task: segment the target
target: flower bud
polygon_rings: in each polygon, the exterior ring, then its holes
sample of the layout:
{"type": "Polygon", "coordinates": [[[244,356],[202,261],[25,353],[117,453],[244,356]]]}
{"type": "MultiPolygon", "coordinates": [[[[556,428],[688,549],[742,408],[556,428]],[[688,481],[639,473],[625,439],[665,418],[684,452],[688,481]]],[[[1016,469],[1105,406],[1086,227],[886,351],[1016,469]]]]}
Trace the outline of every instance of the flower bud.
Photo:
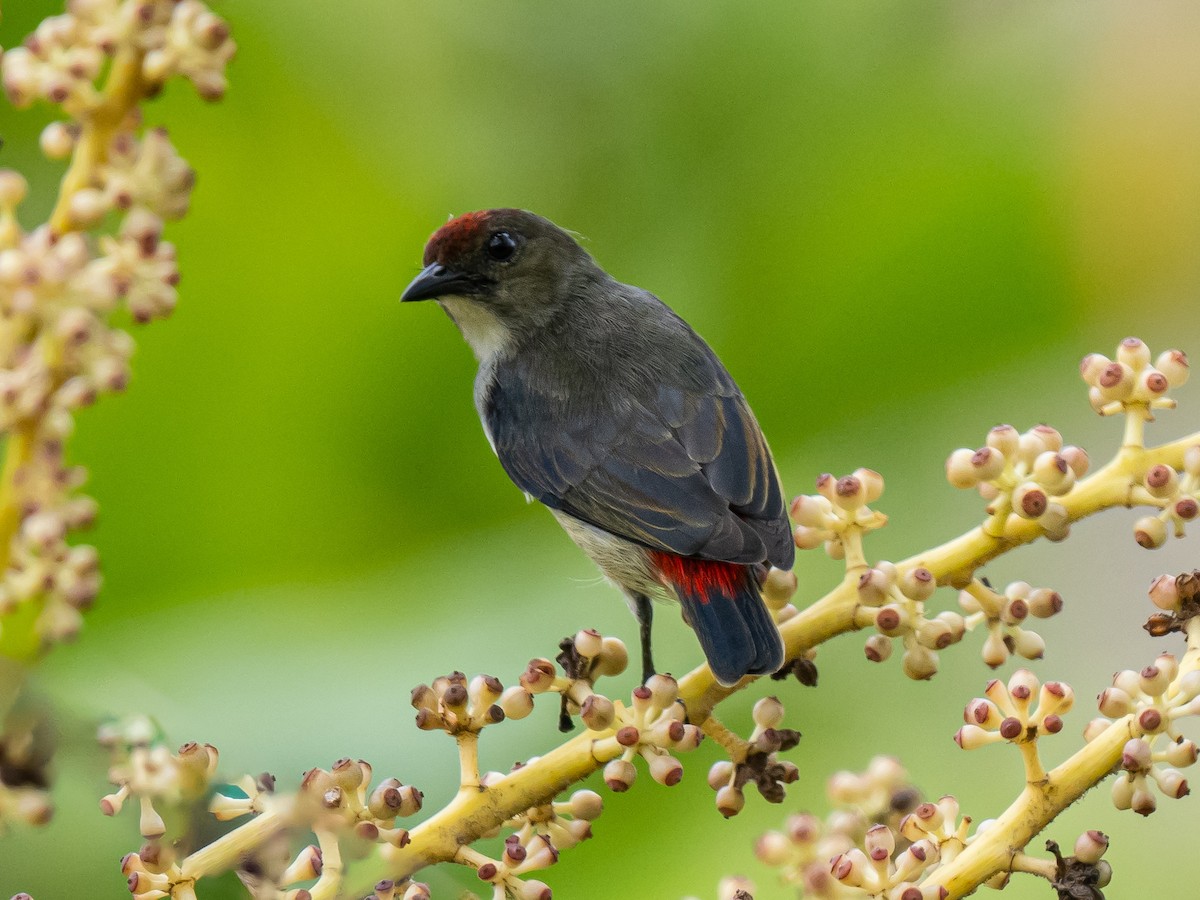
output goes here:
{"type": "Polygon", "coordinates": [[[534,703],[532,694],[525,688],[517,684],[505,690],[499,699],[498,704],[508,718],[518,720],[527,716],[532,712],[534,703]]]}
{"type": "Polygon", "coordinates": [[[1180,768],[1189,766],[1195,763],[1200,752],[1195,742],[1188,739],[1181,738],[1176,741],[1169,743],[1164,750],[1164,759],[1169,765],[1180,768]]]}
{"type": "Polygon", "coordinates": [[[707,776],[707,781],[710,787],[714,790],[718,790],[730,782],[734,775],[735,771],[735,766],[730,760],[720,760],[712,765],[707,776]]]}
{"type": "Polygon", "coordinates": [[[0,169],[0,209],[12,209],[21,203],[27,194],[28,184],[25,178],[17,171],[10,169],[0,169]]]}
{"type": "Polygon", "coordinates": [[[141,805],[141,811],[139,825],[139,833],[146,838],[152,840],[162,837],[165,833],[166,827],[162,818],[153,806],[148,796],[140,797],[141,805]]]}
{"type": "Polygon", "coordinates": [[[1126,691],[1116,687],[1111,687],[1102,691],[1098,697],[1098,706],[1101,713],[1109,718],[1119,718],[1128,714],[1132,709],[1132,699],[1126,691]]]}
{"type": "Polygon", "coordinates": [[[916,636],[918,641],[922,646],[931,650],[939,650],[944,649],[954,642],[954,637],[951,627],[945,622],[935,618],[931,620],[922,620],[916,630],[916,636]]]}
{"type": "Polygon", "coordinates": [[[1074,855],[1078,861],[1088,865],[1095,865],[1108,849],[1109,843],[1108,836],[1097,830],[1089,830],[1080,835],[1077,839],[1074,846],[1074,855]]]}
{"type": "Polygon", "coordinates": [[[772,567],[769,571],[763,587],[763,595],[769,607],[773,610],[777,610],[787,604],[796,593],[798,585],[798,579],[794,572],[772,567]]]}
{"type": "Polygon", "coordinates": [[[982,648],[982,657],[985,664],[992,668],[997,668],[1008,659],[1009,651],[998,631],[990,630],[982,648]]]}
{"type": "Polygon", "coordinates": [[[1050,681],[1042,685],[1039,695],[1037,707],[1039,716],[1044,717],[1050,714],[1063,715],[1072,708],[1074,699],[1073,691],[1070,686],[1062,682],[1050,681]]]}
{"type": "Polygon", "coordinates": [[[791,507],[791,517],[796,524],[811,529],[822,530],[829,526],[832,515],[832,506],[824,496],[800,495],[793,500],[791,507]]]}
{"type": "Polygon", "coordinates": [[[1083,733],[1084,740],[1089,743],[1094,740],[1107,730],[1113,723],[1104,718],[1093,718],[1085,727],[1083,733]]]}
{"type": "Polygon", "coordinates": [[[1172,768],[1157,769],[1152,772],[1155,782],[1164,795],[1173,799],[1180,799],[1191,792],[1187,782],[1182,773],[1172,768]]]}
{"type": "Polygon", "coordinates": [[[905,572],[900,579],[899,586],[902,593],[906,596],[919,602],[923,602],[929,599],[937,588],[937,582],[931,571],[921,565],[905,572]]]}
{"type": "Polygon", "coordinates": [[[611,727],[615,719],[615,706],[608,698],[593,693],[587,697],[580,707],[580,717],[588,728],[593,731],[602,731],[611,727]]]}
{"type": "Polygon", "coordinates": [[[867,504],[873,503],[881,497],[884,487],[883,477],[876,471],[864,468],[855,469],[853,475],[860,483],[864,492],[864,499],[867,504]]]}
{"type": "Polygon", "coordinates": [[[956,450],[948,457],[945,465],[946,477],[952,486],[963,489],[975,486],[981,480],[978,471],[973,462],[975,451],[965,448],[956,450]]]}
{"type": "Polygon", "coordinates": [[[752,711],[752,717],[755,724],[761,728],[776,728],[783,723],[784,708],[781,702],[774,695],[759,699],[755,704],[752,711]]]}
{"type": "Polygon", "coordinates": [[[1180,387],[1186,383],[1189,373],[1189,364],[1186,354],[1178,350],[1167,350],[1160,354],[1155,361],[1155,368],[1165,376],[1171,387],[1180,387]]]}
{"type": "Polygon", "coordinates": [[[1059,593],[1048,588],[1040,588],[1030,592],[1027,598],[1029,612],[1034,616],[1040,618],[1047,618],[1056,614],[1063,609],[1063,599],[1059,593]]]}
{"type": "Polygon", "coordinates": [[[589,821],[597,819],[603,810],[603,800],[598,793],[588,790],[578,790],[572,794],[569,801],[570,807],[570,813],[574,818],[589,821]]]}
{"type": "Polygon", "coordinates": [[[1142,547],[1148,549],[1155,549],[1162,546],[1166,542],[1167,533],[1166,526],[1162,519],[1155,516],[1145,516],[1136,521],[1134,527],[1136,541],[1142,547]]]}
{"type": "Polygon", "coordinates": [[[618,675],[626,669],[628,664],[628,652],[623,642],[613,637],[604,637],[601,652],[596,658],[594,672],[597,677],[605,676],[610,677],[618,675]]]}
{"type": "Polygon", "coordinates": [[[1015,457],[1019,449],[1020,437],[1018,432],[1012,425],[1002,424],[992,428],[989,432],[986,439],[986,445],[998,451],[1006,457],[1011,458],[1015,457]]]}
{"type": "Polygon", "coordinates": [[[1141,692],[1151,697],[1159,696],[1167,689],[1177,669],[1174,657],[1168,655],[1165,666],[1151,665],[1143,668],[1140,673],[1140,686],[1141,692]]]}
{"type": "Polygon", "coordinates": [[[1135,380],[1132,369],[1127,365],[1120,362],[1112,362],[1099,373],[1094,383],[1094,387],[1100,400],[1104,403],[1125,401],[1133,391],[1135,380]]]}
{"type": "Polygon", "coordinates": [[[647,754],[648,767],[652,778],[657,782],[666,786],[673,786],[679,783],[683,776],[683,767],[678,760],[666,753],[647,754]]]}
{"type": "Polygon", "coordinates": [[[678,695],[678,684],[675,678],[668,674],[653,674],[644,686],[651,691],[653,704],[664,709],[673,705],[678,695]]]}
{"type": "Polygon", "coordinates": [[[1047,491],[1053,495],[1061,495],[1067,493],[1073,486],[1075,482],[1075,474],[1065,457],[1052,450],[1048,450],[1037,457],[1034,464],[1032,473],[1035,480],[1045,487],[1047,491]]]}
{"type": "Polygon", "coordinates": [[[893,643],[891,639],[885,635],[881,634],[876,634],[869,637],[865,642],[864,651],[867,659],[873,662],[882,662],[890,657],[893,647],[893,643]]]}
{"type": "Polygon", "coordinates": [[[857,586],[859,597],[863,603],[872,606],[877,606],[883,602],[894,583],[894,578],[885,570],[878,567],[867,569],[859,578],[857,586]]]}
{"type": "Polygon", "coordinates": [[[1178,473],[1170,466],[1160,464],[1152,467],[1146,472],[1143,481],[1144,485],[1152,496],[1163,499],[1169,498],[1177,492],[1179,485],[1178,473]]]}
{"type": "Polygon", "coordinates": [[[636,769],[632,762],[618,758],[609,762],[604,768],[603,775],[606,785],[613,791],[619,793],[628,790],[636,780],[636,769]]]}
{"type": "Polygon", "coordinates": [[[869,859],[876,862],[885,862],[890,859],[895,849],[895,836],[890,828],[883,824],[876,824],[867,830],[864,840],[864,846],[869,859]]]}
{"type": "Polygon", "coordinates": [[[975,725],[987,730],[994,730],[998,728],[1003,716],[995,704],[984,698],[975,698],[964,708],[964,722],[975,725]]]}
{"type": "Polygon", "coordinates": [[[556,675],[556,668],[548,659],[538,658],[530,661],[525,671],[519,679],[522,686],[532,693],[541,693],[549,690],[553,683],[556,675]]]}
{"type": "Polygon", "coordinates": [[[68,211],[73,222],[82,227],[89,227],[100,221],[108,211],[109,205],[103,193],[93,188],[83,188],[76,191],[71,197],[68,203],[68,211]]]}
{"type": "Polygon", "coordinates": [[[759,838],[755,845],[754,851],[757,858],[762,862],[771,867],[782,867],[792,856],[792,845],[787,836],[778,831],[768,831],[759,838]]]}
{"type": "Polygon", "coordinates": [[[1152,814],[1157,809],[1157,802],[1155,796],[1148,790],[1142,787],[1135,786],[1130,799],[1130,807],[1134,812],[1144,816],[1152,814]]]}
{"type": "Polygon", "coordinates": [[[1146,740],[1139,738],[1134,738],[1127,741],[1124,746],[1120,765],[1124,769],[1131,772],[1139,772],[1149,770],[1152,759],[1152,751],[1150,745],[1146,740]]]}
{"type": "Polygon", "coordinates": [[[731,784],[723,785],[717,792],[716,803],[718,810],[725,818],[729,818],[737,814],[745,807],[745,798],[742,790],[731,784]]]}
{"type": "Polygon", "coordinates": [[[1046,644],[1043,638],[1036,632],[1026,629],[1019,629],[1014,631],[1011,636],[1014,652],[1023,658],[1032,660],[1044,658],[1046,644]]]}
{"type": "Polygon", "coordinates": [[[901,662],[905,675],[919,682],[933,678],[937,672],[937,654],[927,647],[923,647],[916,643],[914,646],[907,649],[901,662]]]}
{"type": "Polygon", "coordinates": [[[1127,337],[1118,345],[1117,354],[1117,360],[1134,369],[1141,369],[1150,364],[1150,351],[1147,345],[1137,337],[1127,337]]]}
{"type": "Polygon", "coordinates": [[[603,648],[603,637],[599,632],[592,629],[586,629],[578,632],[574,639],[574,646],[578,654],[585,659],[591,659],[599,655],[603,648]]]}
{"type": "Polygon", "coordinates": [[[1037,482],[1028,481],[1022,483],[1013,491],[1012,500],[1013,511],[1024,519],[1036,519],[1046,512],[1049,501],[1045,491],[1037,482]]]}
{"type": "Polygon", "coordinates": [[[793,540],[795,545],[798,549],[805,550],[814,549],[822,545],[826,539],[826,533],[822,531],[802,525],[797,525],[793,532],[793,540]]]}
{"type": "Polygon", "coordinates": [[[1061,456],[1066,459],[1074,474],[1077,479],[1085,476],[1089,468],[1090,462],[1087,453],[1081,448],[1073,445],[1062,448],[1061,456]]]}
{"type": "Polygon", "coordinates": [[[905,633],[908,628],[907,617],[903,609],[896,604],[888,604],[877,611],[875,618],[875,625],[881,633],[890,637],[896,637],[905,633]]]}

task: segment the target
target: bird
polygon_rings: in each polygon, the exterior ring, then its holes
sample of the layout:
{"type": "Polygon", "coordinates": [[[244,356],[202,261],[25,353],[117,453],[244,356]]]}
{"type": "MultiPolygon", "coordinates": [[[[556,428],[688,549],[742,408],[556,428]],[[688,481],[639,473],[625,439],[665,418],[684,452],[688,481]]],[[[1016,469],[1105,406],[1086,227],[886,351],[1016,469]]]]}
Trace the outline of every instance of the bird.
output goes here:
{"type": "Polygon", "coordinates": [[[682,318],[650,292],[611,278],[572,235],[549,220],[526,210],[505,208],[462,213],[437,229],[424,247],[423,268],[402,293],[401,302],[435,300],[455,324],[478,361],[473,398],[486,435],[505,473],[529,498],[546,506],[573,540],[624,593],[639,624],[643,683],[655,673],[651,638],[654,601],[678,601],[717,681],[729,687],[745,676],[776,672],[785,663],[784,643],[760,591],[770,567],[792,569],[795,548],[779,478],[765,438],[742,392],[712,349],[682,318]]]}

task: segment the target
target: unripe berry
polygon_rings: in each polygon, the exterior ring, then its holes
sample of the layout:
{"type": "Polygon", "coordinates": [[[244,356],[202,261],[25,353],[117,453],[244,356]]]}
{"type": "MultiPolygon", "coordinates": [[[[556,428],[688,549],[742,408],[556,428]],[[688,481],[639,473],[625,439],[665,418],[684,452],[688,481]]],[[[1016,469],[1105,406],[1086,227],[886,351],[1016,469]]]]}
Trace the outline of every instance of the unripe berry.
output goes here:
{"type": "Polygon", "coordinates": [[[1146,516],[1137,520],[1134,525],[1135,539],[1140,546],[1149,549],[1155,549],[1160,547],[1165,543],[1167,536],[1166,524],[1156,516],[1146,516]]]}
{"type": "Polygon", "coordinates": [[[1178,350],[1167,350],[1160,354],[1155,362],[1155,368],[1165,376],[1172,387],[1179,387],[1186,383],[1189,373],[1189,364],[1186,354],[1178,350]]]}

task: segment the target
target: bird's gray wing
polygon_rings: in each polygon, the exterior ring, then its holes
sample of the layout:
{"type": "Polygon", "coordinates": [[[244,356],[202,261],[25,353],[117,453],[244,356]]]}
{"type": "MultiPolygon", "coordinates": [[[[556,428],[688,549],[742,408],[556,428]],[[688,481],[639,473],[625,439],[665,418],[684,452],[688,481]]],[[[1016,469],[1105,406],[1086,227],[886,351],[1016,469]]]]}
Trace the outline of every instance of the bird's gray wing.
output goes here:
{"type": "Polygon", "coordinates": [[[521,489],[548,506],[647,547],[680,555],[747,564],[765,562],[789,569],[795,554],[779,484],[766,443],[750,410],[723,367],[712,356],[709,385],[661,383],[658,388],[638,391],[641,400],[608,401],[581,409],[530,394],[528,380],[498,371],[484,413],[498,457],[507,473],[521,489]]]}

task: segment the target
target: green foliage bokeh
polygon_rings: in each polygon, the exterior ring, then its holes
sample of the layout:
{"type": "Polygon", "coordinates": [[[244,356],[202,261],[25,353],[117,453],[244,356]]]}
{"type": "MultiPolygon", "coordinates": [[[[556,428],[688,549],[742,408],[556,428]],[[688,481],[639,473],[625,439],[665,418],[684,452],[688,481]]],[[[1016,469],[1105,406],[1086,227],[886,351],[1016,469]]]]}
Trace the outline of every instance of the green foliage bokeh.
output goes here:
{"type": "MultiPolygon", "coordinates": [[[[217,1],[240,46],[226,101],[206,107],[182,84],[145,108],[199,173],[191,214],[167,233],[180,249],[181,303],[174,318],[140,332],[132,388],[81,416],[71,456],[91,469],[106,585],[78,645],[58,649],[41,667],[35,684],[56,708],[62,737],[53,825],[0,838],[0,896],[124,896],[116,860],[137,844],[135,816],[100,817],[105,765],[89,740],[98,715],[151,712],[173,739],[216,743],[227,775],[270,769],[289,787],[303,769],[351,754],[424,789],[430,810],[449,798],[456,776],[449,739],[411,726],[407,690],[448,670],[487,671],[510,683],[530,656],[551,655],[560,636],[589,625],[636,642],[634,620],[542,510],[525,505],[492,457],[471,405],[472,356],[433,304],[401,308],[396,298],[417,269],[424,238],[450,214],[496,205],[529,207],[576,231],[613,275],[656,291],[706,337],[736,376],[770,438],[789,492],[808,491],[816,474],[867,465],[884,473],[890,526],[867,543],[870,558],[898,558],[977,522],[980,504],[944,484],[941,461],[953,447],[978,444],[991,424],[1051,422],[1102,461],[1118,443],[1120,426],[1092,415],[1074,364],[1130,334],[1200,354],[1200,15],[1194,5],[1097,3],[515,3],[217,1]]],[[[561,897],[713,895],[720,874],[752,874],[763,898],[789,896],[751,856],[753,837],[794,809],[824,809],[823,777],[883,752],[899,754],[929,794],[955,793],[976,819],[998,814],[1021,787],[1018,755],[1000,746],[965,755],[950,742],[962,707],[988,679],[973,638],[943,655],[944,669],[930,685],[904,682],[896,663],[869,667],[854,636],[821,649],[822,687],[777,689],[805,738],[795,755],[803,776],[781,809],[752,798],[742,817],[722,822],[702,781],[712,747],[687,760],[684,784],[668,791],[644,777],[630,794],[611,798],[591,840],[545,876],[561,897]]],[[[1077,745],[1090,701],[1115,668],[1143,666],[1159,649],[1137,631],[1150,576],[1196,564],[1196,535],[1152,556],[1133,546],[1127,513],[1079,525],[1066,545],[1023,550],[990,569],[998,583],[1021,578],[1062,590],[1068,609],[1042,629],[1051,648],[1038,674],[1071,681],[1082,700],[1046,756],[1054,763],[1077,745]]],[[[1101,788],[1046,833],[1067,846],[1087,826],[1113,834],[1114,896],[1188,897],[1200,872],[1191,843],[1195,801],[1169,802],[1147,823],[1114,811],[1101,788]]],[[[0,166],[21,169],[33,184],[22,222],[32,228],[51,208],[62,165],[41,159],[35,139],[50,113],[0,107],[0,166]]],[[[483,739],[483,764],[502,770],[557,740],[550,714],[491,730],[483,739]]],[[[684,626],[665,610],[658,625],[660,665],[682,673],[701,658],[684,626]]],[[[12,46],[57,4],[5,4],[0,45],[12,46]]],[[[804,603],[834,584],[838,566],[805,553],[798,564],[804,603]]],[[[1200,421],[1194,383],[1151,438],[1176,437],[1200,421]]],[[[436,896],[455,896],[474,881],[467,873],[431,872],[436,896]]],[[[1026,878],[1007,897],[1046,897],[1047,888],[1026,878]]],[[[732,724],[747,726],[749,696],[730,703],[732,724]]],[[[231,882],[201,896],[239,896],[231,882]]]]}

